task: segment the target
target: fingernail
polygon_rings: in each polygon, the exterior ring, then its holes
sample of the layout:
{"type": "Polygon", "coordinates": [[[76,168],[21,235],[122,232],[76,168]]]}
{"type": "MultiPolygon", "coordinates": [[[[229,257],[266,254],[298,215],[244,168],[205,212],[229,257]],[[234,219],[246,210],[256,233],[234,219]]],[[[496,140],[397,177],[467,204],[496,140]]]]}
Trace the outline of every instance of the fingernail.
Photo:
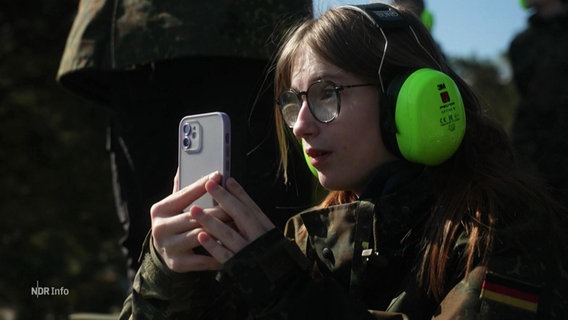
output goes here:
{"type": "Polygon", "coordinates": [[[226,183],[228,187],[234,187],[238,186],[238,182],[233,178],[231,177],[227,179],[226,183]]]}
{"type": "Polygon", "coordinates": [[[218,181],[213,180],[212,183],[208,183],[207,187],[206,188],[210,191],[216,190],[219,186],[217,182],[218,181]]]}
{"type": "Polygon", "coordinates": [[[191,207],[189,211],[190,215],[190,217],[195,218],[196,218],[203,214],[203,210],[198,206],[195,205],[191,207]]]}

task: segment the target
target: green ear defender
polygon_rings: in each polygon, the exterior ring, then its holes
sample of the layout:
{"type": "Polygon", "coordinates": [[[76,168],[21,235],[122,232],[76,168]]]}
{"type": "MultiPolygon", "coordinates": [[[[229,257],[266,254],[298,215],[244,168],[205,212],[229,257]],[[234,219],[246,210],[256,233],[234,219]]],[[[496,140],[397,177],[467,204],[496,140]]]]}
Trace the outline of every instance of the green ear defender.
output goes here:
{"type": "Polygon", "coordinates": [[[317,177],[318,175],[317,170],[311,163],[309,156],[306,154],[304,145],[304,141],[302,139],[302,148],[305,161],[310,171],[313,175],[317,177]]]}
{"type": "Polygon", "coordinates": [[[421,12],[420,17],[423,23],[429,31],[432,31],[433,26],[434,22],[434,18],[432,13],[429,10],[425,9],[421,12]]]}
{"type": "Polygon", "coordinates": [[[429,165],[438,165],[445,161],[453,155],[460,145],[464,135],[466,126],[465,109],[458,87],[451,77],[439,71],[427,68],[423,68],[403,73],[394,78],[386,91],[386,98],[381,106],[381,127],[385,143],[388,149],[409,161],[429,165]]]}
{"type": "Polygon", "coordinates": [[[520,3],[521,8],[526,9],[528,9],[528,6],[526,0],[519,0],[519,5],[520,3]]]}

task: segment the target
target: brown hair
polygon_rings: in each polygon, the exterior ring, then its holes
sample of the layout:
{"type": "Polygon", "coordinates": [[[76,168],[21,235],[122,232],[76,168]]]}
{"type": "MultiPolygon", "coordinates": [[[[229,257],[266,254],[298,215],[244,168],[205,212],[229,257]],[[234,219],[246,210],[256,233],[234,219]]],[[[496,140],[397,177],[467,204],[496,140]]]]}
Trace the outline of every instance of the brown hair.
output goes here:
{"type": "MultiPolygon", "coordinates": [[[[505,224],[527,213],[532,214],[549,211],[554,206],[551,201],[517,170],[508,138],[500,126],[486,116],[479,100],[467,84],[450,69],[439,50],[437,45],[421,22],[409,13],[399,9],[414,31],[407,27],[385,30],[389,43],[381,74],[384,83],[388,84],[393,77],[404,70],[428,67],[442,71],[454,79],[460,90],[465,105],[467,126],[465,136],[459,149],[450,159],[440,165],[428,168],[433,178],[436,198],[426,223],[420,268],[420,280],[437,299],[444,293],[448,257],[452,251],[460,234],[465,231],[468,237],[464,254],[466,275],[477,263],[485,263],[494,241],[496,225],[505,224]]],[[[278,54],[275,70],[275,91],[277,95],[290,86],[294,59],[298,50],[307,47],[314,51],[318,56],[365,81],[377,83],[379,62],[383,54],[384,38],[372,23],[360,13],[344,8],[333,8],[319,18],[305,21],[291,31],[278,54]]],[[[282,166],[286,172],[289,141],[296,144],[284,122],[276,104],[275,112],[282,157],[282,166]]],[[[327,206],[355,200],[355,195],[347,191],[332,191],[321,205],[327,206]]]]}

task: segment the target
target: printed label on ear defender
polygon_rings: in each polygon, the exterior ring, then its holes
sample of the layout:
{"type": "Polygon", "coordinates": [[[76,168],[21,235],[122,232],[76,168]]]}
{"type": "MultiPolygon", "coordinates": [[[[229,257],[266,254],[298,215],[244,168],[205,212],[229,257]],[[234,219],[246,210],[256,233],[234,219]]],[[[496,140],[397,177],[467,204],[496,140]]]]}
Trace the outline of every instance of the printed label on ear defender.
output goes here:
{"type": "Polygon", "coordinates": [[[440,83],[437,87],[440,92],[440,98],[443,105],[439,106],[440,112],[440,126],[448,126],[448,131],[454,131],[456,128],[455,122],[460,121],[461,119],[459,111],[456,106],[456,103],[452,101],[449,92],[447,91],[445,83],[440,83]]]}

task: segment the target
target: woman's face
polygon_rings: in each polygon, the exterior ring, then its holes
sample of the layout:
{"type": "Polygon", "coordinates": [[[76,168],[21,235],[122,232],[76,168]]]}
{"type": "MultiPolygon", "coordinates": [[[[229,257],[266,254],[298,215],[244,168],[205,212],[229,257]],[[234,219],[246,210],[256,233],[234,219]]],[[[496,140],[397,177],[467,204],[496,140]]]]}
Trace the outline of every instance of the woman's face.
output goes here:
{"type": "MultiPolygon", "coordinates": [[[[305,97],[296,122],[293,128],[294,135],[303,140],[304,150],[309,157],[312,165],[317,169],[319,182],[326,188],[332,190],[347,190],[360,194],[374,171],[378,166],[396,158],[384,146],[379,125],[379,92],[375,85],[343,89],[340,93],[341,106],[339,116],[329,123],[321,123],[313,117],[309,110],[305,97]]],[[[310,49],[299,51],[293,64],[291,87],[299,92],[306,91],[311,84],[318,80],[329,80],[339,85],[352,85],[366,82],[354,76],[320,58],[310,49]]]]}

